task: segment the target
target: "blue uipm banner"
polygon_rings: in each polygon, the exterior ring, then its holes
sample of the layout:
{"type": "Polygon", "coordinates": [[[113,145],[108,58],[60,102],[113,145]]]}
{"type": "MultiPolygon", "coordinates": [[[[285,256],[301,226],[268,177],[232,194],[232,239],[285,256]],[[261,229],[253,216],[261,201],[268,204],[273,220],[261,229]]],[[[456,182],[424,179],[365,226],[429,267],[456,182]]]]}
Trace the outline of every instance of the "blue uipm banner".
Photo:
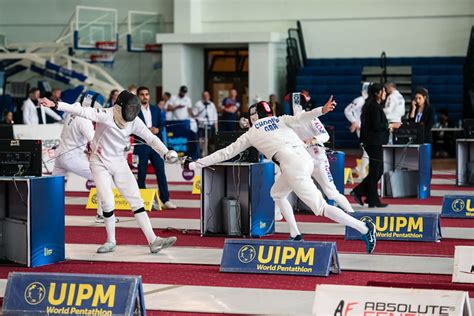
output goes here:
{"type": "Polygon", "coordinates": [[[21,315],[25,314],[72,315],[98,315],[102,316],[115,315],[146,315],[141,277],[135,276],[99,275],[75,274],[41,273],[14,273],[9,274],[3,305],[3,313],[21,315]]]}
{"type": "Polygon", "coordinates": [[[470,195],[471,196],[465,195],[446,195],[443,199],[442,213],[440,217],[464,218],[469,218],[474,219],[474,196],[470,195]]]}
{"type": "Polygon", "coordinates": [[[307,275],[314,276],[327,276],[331,273],[340,274],[340,269],[336,247],[336,243],[332,242],[303,242],[272,240],[263,240],[253,239],[249,240],[241,239],[226,239],[220,267],[220,272],[249,273],[276,274],[307,275]]]}
{"type": "MultiPolygon", "coordinates": [[[[437,213],[379,213],[358,212],[350,214],[355,218],[360,219],[364,217],[368,217],[372,219],[376,225],[377,229],[377,240],[383,240],[406,241],[429,241],[433,242],[441,239],[441,234],[439,214],[437,213]]],[[[346,227],[345,239],[350,240],[357,239],[361,239],[361,234],[357,231],[349,227],[346,227]]]]}

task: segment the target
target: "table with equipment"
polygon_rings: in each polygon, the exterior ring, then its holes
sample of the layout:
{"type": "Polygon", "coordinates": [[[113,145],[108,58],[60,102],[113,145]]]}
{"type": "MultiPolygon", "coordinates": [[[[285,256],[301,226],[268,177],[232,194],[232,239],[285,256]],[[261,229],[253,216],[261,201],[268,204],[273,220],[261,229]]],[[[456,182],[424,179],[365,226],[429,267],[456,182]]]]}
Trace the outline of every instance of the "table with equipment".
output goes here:
{"type": "Polygon", "coordinates": [[[474,186],[474,137],[469,139],[457,139],[456,142],[456,182],[458,186],[474,186]]]}
{"type": "Polygon", "coordinates": [[[201,184],[201,235],[247,236],[258,237],[273,233],[275,228],[274,221],[274,203],[270,195],[270,190],[274,182],[274,164],[268,161],[255,163],[243,162],[226,162],[202,169],[201,184]]]}
{"type": "Polygon", "coordinates": [[[64,237],[65,227],[64,204],[64,176],[45,176],[43,177],[0,177],[0,228],[1,232],[0,251],[0,257],[7,260],[23,264],[29,267],[36,267],[61,261],[65,259],[64,237]]]}
{"type": "Polygon", "coordinates": [[[416,196],[420,199],[425,199],[430,197],[431,163],[431,144],[393,144],[393,145],[383,145],[383,175],[381,181],[381,195],[387,197],[412,197],[416,196]]]}

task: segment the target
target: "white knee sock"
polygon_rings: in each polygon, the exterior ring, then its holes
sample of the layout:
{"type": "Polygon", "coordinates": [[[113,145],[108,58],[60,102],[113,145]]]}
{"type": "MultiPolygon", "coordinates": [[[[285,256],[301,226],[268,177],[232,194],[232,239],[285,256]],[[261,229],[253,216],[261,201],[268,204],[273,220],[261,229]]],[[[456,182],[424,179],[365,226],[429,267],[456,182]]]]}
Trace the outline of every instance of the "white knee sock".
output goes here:
{"type": "Polygon", "coordinates": [[[291,237],[295,237],[300,234],[293,211],[293,209],[291,205],[288,201],[287,199],[278,199],[274,201],[276,202],[275,203],[279,208],[289,227],[291,237]]]}
{"type": "Polygon", "coordinates": [[[340,209],[336,207],[330,205],[326,205],[324,209],[324,216],[329,218],[336,222],[353,228],[363,234],[367,234],[368,230],[367,226],[361,221],[350,216],[340,209]]]}
{"type": "Polygon", "coordinates": [[[150,219],[146,213],[147,212],[141,212],[134,215],[134,216],[139,226],[146,237],[148,242],[148,243],[152,243],[156,238],[156,236],[151,225],[150,219]]]}
{"type": "Polygon", "coordinates": [[[110,216],[112,217],[104,217],[104,223],[106,228],[107,234],[107,242],[109,242],[116,243],[115,232],[115,227],[116,219],[115,215],[110,216]]]}
{"type": "Polygon", "coordinates": [[[343,209],[346,213],[353,213],[354,211],[352,207],[347,199],[344,195],[340,194],[337,195],[337,196],[332,199],[336,202],[339,207],[343,209]]]}
{"type": "Polygon", "coordinates": [[[100,198],[98,201],[97,215],[103,216],[102,204],[100,198]]]}

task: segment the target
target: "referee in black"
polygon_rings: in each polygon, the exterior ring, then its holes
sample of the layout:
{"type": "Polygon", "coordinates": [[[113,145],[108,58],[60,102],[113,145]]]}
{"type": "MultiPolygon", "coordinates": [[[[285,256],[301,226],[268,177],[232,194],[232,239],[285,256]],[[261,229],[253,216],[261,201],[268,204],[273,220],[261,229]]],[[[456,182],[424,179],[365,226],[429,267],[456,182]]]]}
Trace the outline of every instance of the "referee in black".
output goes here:
{"type": "Polygon", "coordinates": [[[368,97],[362,109],[361,118],[361,122],[360,139],[369,157],[369,171],[367,175],[360,184],[355,187],[350,193],[359,205],[364,205],[363,197],[366,197],[365,200],[369,207],[386,207],[389,205],[381,202],[378,192],[377,184],[383,173],[383,150],[382,146],[388,142],[389,134],[389,124],[383,109],[383,105],[386,94],[382,84],[375,83],[369,86],[368,93],[368,97]]]}

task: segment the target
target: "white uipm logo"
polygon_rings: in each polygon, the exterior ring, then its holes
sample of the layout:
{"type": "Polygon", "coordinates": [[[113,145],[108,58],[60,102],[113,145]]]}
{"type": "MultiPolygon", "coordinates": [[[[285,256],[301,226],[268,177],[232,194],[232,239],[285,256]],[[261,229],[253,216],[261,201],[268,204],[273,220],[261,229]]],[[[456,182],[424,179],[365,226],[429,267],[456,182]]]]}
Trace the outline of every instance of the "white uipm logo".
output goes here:
{"type": "Polygon", "coordinates": [[[48,249],[47,247],[44,247],[44,255],[45,257],[48,256],[52,255],[53,251],[52,249],[48,249]]]}

